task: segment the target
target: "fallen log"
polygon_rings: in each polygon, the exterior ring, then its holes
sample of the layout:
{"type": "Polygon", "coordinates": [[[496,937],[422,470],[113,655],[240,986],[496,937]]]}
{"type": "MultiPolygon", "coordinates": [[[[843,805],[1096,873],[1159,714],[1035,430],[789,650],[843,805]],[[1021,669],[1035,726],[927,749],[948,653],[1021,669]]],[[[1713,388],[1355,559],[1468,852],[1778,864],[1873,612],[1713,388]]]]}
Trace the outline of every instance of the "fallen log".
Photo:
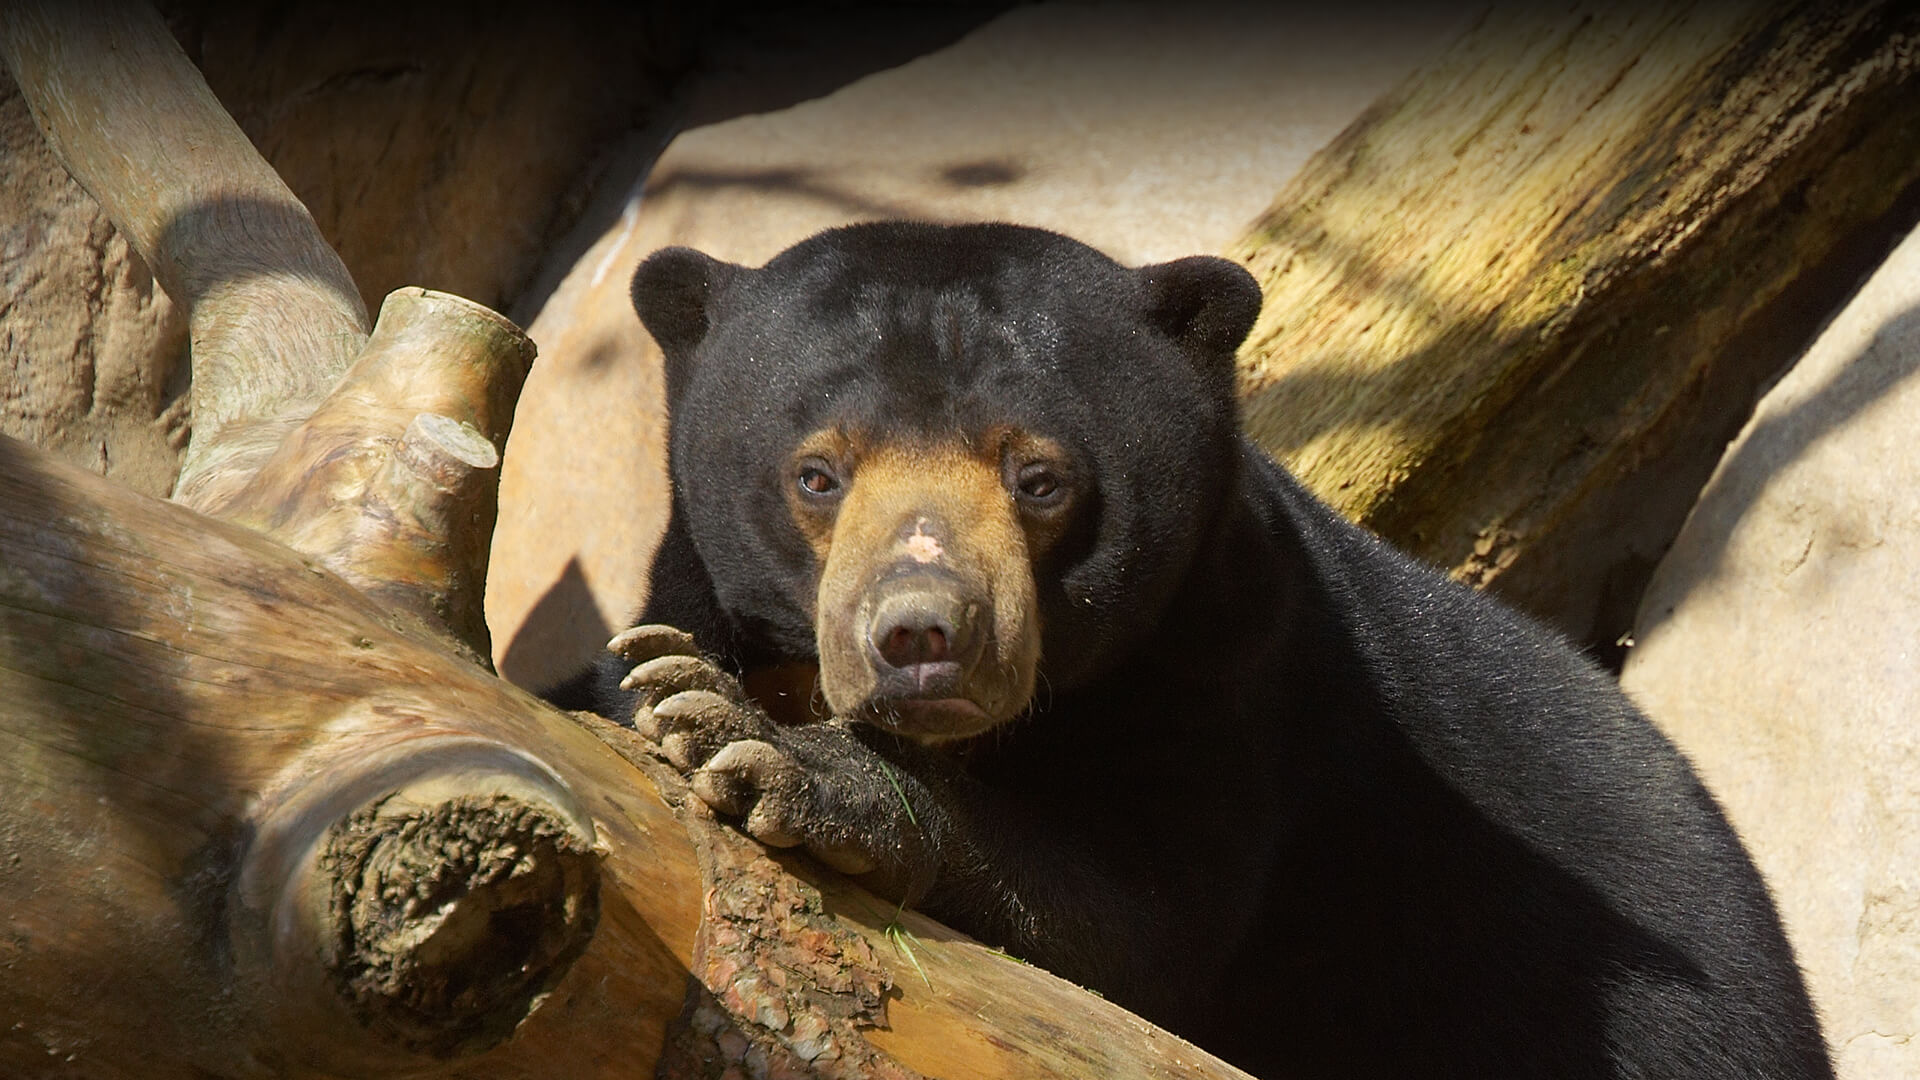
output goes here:
{"type": "Polygon", "coordinates": [[[1337,508],[1463,580],[1501,593],[1602,648],[1628,628],[1642,585],[1756,397],[1903,230],[1888,224],[1920,208],[1920,12],[1906,4],[1702,3],[1499,8],[1371,109],[1308,164],[1232,252],[1263,281],[1267,306],[1242,356],[1248,430],[1337,508]]]}
{"type": "Polygon", "coordinates": [[[773,855],[710,816],[632,730],[550,709],[306,557],[260,534],[128,490],[0,438],[0,790],[0,971],[0,1074],[129,1077],[303,1075],[491,1077],[638,1076],[714,1076],[745,1060],[815,1076],[1061,1077],[1239,1076],[1238,1071],[1094,996],[878,898],[801,858],[773,855]]]}
{"type": "Polygon", "coordinates": [[[137,5],[21,2],[0,8],[0,50],[66,163],[191,312],[197,445],[175,503],[135,494],[12,440],[0,439],[0,791],[0,1068],[5,1075],[546,1077],[551,1076],[1236,1076],[1238,1072],[1098,998],[882,901],[804,860],[779,859],[712,819],[631,730],[558,712],[491,674],[479,608],[502,449],[532,348],[506,319],[459,298],[407,288],[390,295],[369,337],[352,288],[306,216],[223,116],[154,13],[137,5]]]}
{"type": "MultiPolygon", "coordinates": [[[[505,321],[454,298],[400,291],[369,338],[301,218],[244,158],[252,152],[213,116],[192,72],[152,13],[108,4],[90,10],[21,1],[0,9],[0,50],[81,179],[194,309],[199,458],[179,506],[138,497],[14,443],[0,443],[0,789],[16,796],[0,808],[0,1017],[0,1072],[100,1076],[378,1075],[527,1077],[557,1075],[1228,1076],[1233,1070],[1104,1002],[877,899],[802,860],[773,856],[708,818],[629,730],[556,713],[485,672],[471,614],[491,517],[492,472],[529,354],[505,321]],[[132,119],[155,101],[172,111],[160,135],[132,119]],[[281,238],[250,249],[251,205],[281,238]],[[167,141],[165,131],[196,131],[192,154],[167,141]],[[303,311],[285,336],[260,321],[303,311]],[[147,229],[118,219],[166,206],[147,229]],[[141,154],[171,154],[167,168],[140,169],[141,154]],[[204,168],[252,178],[229,190],[204,168]]],[[[1694,208],[1742,205],[1823,148],[1855,167],[1878,165],[1901,136],[1872,125],[1861,101],[1894,115],[1903,57],[1846,68],[1845,55],[1881,56],[1874,9],[1830,23],[1770,9],[1801,45],[1823,25],[1857,48],[1807,52],[1838,84],[1824,95],[1788,79],[1786,124],[1762,153],[1677,158],[1694,208]],[[1859,139],[1828,144],[1837,115],[1858,122],[1859,139]],[[1730,185],[1695,190],[1696,168],[1730,185]]],[[[1785,44],[1689,8],[1693,34],[1735,88],[1747,64],[1781,77],[1785,44]]],[[[1481,403],[1456,385],[1435,400],[1490,423],[1568,387],[1523,341],[1513,347],[1534,380],[1481,403]]],[[[1356,473],[1393,480],[1373,506],[1390,507],[1428,455],[1350,462],[1356,473]]],[[[1658,269],[1727,219],[1697,215],[1642,261],[1658,269]]],[[[1520,331],[1598,343],[1585,317],[1542,315],[1520,331]]],[[[1486,287],[1552,310],[1542,277],[1517,272],[1486,287]]],[[[1250,413],[1257,430],[1279,413],[1260,383],[1255,352],[1250,413]]],[[[1585,221],[1590,254],[1612,243],[1602,198],[1585,221]]],[[[1302,466],[1324,488],[1341,491],[1325,455],[1302,466]]],[[[1603,274],[1577,278],[1602,293],[1637,295],[1603,274]]],[[[1796,217],[1752,215],[1743,227],[1792,229],[1796,217]]],[[[1583,30],[1560,28],[1563,59],[1585,48],[1583,30]]],[[[1449,302],[1421,313],[1463,335],[1449,302]]],[[[1421,431],[1437,406],[1404,400],[1421,431]]],[[[1547,171],[1568,187],[1607,175],[1547,171]]],[[[1271,319],[1306,310],[1282,296],[1271,319]]],[[[1638,66],[1617,56],[1621,86],[1638,66]]]]}
{"type": "Polygon", "coordinates": [[[125,491],[7,440],[0,452],[0,785],[14,795],[0,814],[8,871],[0,880],[4,926],[0,1072],[31,1076],[53,1061],[84,1075],[391,1074],[500,1042],[592,941],[604,977],[658,982],[656,1007],[607,1010],[609,1035],[656,1046],[677,1005],[697,909],[698,870],[665,809],[626,797],[632,771],[592,740],[304,557],[254,532],[125,491]],[[602,859],[613,845],[642,847],[659,877],[648,891],[655,933],[594,933],[595,924],[634,916],[604,914],[602,859]]]}

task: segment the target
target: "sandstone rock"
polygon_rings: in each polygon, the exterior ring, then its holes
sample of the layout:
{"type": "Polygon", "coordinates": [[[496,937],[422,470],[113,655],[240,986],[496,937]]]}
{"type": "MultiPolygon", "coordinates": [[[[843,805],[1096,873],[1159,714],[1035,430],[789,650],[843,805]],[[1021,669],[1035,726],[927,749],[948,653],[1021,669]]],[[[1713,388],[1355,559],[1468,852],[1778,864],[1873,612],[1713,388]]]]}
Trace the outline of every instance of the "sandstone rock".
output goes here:
{"type": "Polygon", "coordinates": [[[46,146],[12,80],[0,70],[0,433],[36,443],[74,463],[115,479],[145,494],[164,496],[171,491],[186,433],[186,329],[184,321],[90,196],[71,179],[46,146]]]}
{"type": "Polygon", "coordinates": [[[1724,458],[1644,597],[1622,683],[1691,755],[1732,816],[1772,885],[1823,1016],[1841,1076],[1856,1080],[1920,1077],[1920,444],[1920,230],[1909,235],[1784,379],[1770,391],[1724,458]]]}
{"type": "Polygon", "coordinates": [[[1007,220],[1059,229],[1133,263],[1222,250],[1245,229],[1304,160],[1447,39],[1460,14],[1443,8],[1379,4],[1308,13],[1286,6],[1051,3],[1017,8],[951,46],[793,108],[690,129],[673,140],[613,226],[578,260],[529,327],[542,353],[523,396],[503,470],[501,515],[489,578],[489,616],[503,674],[536,685],[575,665],[633,612],[667,508],[658,358],[627,305],[627,278],[643,255],[669,244],[691,244],[726,259],[755,264],[820,228],[867,219],[1007,220]]]}
{"type": "Polygon", "coordinates": [[[304,204],[352,273],[371,312],[392,289],[411,284],[449,292],[502,309],[527,282],[548,246],[571,224],[610,143],[659,112],[691,58],[696,17],[693,6],[568,0],[555,4],[471,5],[457,9],[372,2],[228,5],[212,0],[173,3],[175,30],[222,103],[304,204]]]}

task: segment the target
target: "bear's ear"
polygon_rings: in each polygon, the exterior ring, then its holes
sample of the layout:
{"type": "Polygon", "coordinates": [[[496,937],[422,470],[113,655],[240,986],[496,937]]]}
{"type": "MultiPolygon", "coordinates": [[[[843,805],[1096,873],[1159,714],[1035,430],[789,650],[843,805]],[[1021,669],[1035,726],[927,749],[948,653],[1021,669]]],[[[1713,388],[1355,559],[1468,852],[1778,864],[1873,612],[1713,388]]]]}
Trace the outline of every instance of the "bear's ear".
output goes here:
{"type": "Polygon", "coordinates": [[[637,268],[630,287],[633,304],[643,324],[665,353],[669,401],[676,397],[687,356],[695,349],[711,328],[710,311],[713,300],[741,267],[719,261],[689,247],[667,247],[650,256],[637,268]]]}
{"type": "Polygon", "coordinates": [[[1253,327],[1262,303],[1262,293],[1254,277],[1238,263],[1213,256],[1192,256],[1135,270],[1146,288],[1146,319],[1191,351],[1207,358],[1231,357],[1253,327]]]}

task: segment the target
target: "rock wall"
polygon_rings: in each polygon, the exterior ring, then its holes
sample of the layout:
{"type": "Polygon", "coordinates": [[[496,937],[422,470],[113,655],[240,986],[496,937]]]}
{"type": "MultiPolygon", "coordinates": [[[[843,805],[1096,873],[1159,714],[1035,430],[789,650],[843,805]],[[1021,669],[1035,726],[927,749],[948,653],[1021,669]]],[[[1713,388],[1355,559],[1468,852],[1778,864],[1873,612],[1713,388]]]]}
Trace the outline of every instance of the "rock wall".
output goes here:
{"type": "Polygon", "coordinates": [[[396,287],[415,285],[450,292],[503,309],[525,285],[548,247],[573,223],[620,137],[654,119],[691,63],[701,22],[694,6],[574,0],[545,4],[478,4],[458,8],[373,2],[257,4],[189,0],[171,5],[175,33],[237,122],[310,211],[359,284],[370,313],[396,287]]]}
{"type": "MultiPolygon", "coordinates": [[[[1466,13],[1450,5],[1358,4],[1331,11],[1277,5],[1058,3],[1018,7],[952,45],[797,106],[693,128],[675,138],[528,325],[542,356],[527,384],[503,468],[500,518],[488,584],[489,619],[503,674],[533,686],[579,663],[638,609],[648,557],[663,527],[667,502],[658,355],[631,311],[626,292],[632,269],[649,252],[674,243],[695,246],[723,258],[754,265],[819,228],[888,216],[944,221],[1007,220],[1059,229],[1133,263],[1222,250],[1248,226],[1304,161],[1465,24],[1466,13]]],[[[690,90],[688,112],[697,117],[741,96],[743,72],[733,71],[690,90]]]]}
{"type": "Polygon", "coordinates": [[[87,193],[70,178],[45,145],[12,79],[0,70],[0,433],[37,444],[70,461],[157,497],[170,493],[187,432],[186,323],[87,193]]]}
{"type": "Polygon", "coordinates": [[[1760,405],[1719,466],[1645,595],[1622,683],[1695,759],[1771,882],[1820,1009],[1841,1076],[1854,1080],[1902,1080],[1920,1075],[1920,443],[1920,236],[1918,229],[1903,242],[1760,405]]]}

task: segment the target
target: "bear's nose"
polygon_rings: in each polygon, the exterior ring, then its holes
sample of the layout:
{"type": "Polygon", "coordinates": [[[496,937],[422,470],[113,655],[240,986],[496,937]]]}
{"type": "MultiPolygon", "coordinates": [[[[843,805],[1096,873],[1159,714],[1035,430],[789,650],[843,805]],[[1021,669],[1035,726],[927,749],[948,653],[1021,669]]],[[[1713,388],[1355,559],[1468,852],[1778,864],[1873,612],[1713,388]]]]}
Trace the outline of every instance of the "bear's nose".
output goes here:
{"type": "Polygon", "coordinates": [[[972,664],[979,636],[974,632],[967,615],[978,607],[946,589],[922,587],[892,590],[876,607],[867,634],[878,677],[881,697],[949,697],[961,694],[961,684],[972,664]]]}
{"type": "Polygon", "coordinates": [[[895,667],[905,667],[914,664],[944,661],[947,657],[950,628],[938,617],[915,617],[909,616],[890,625],[875,627],[875,648],[887,663],[895,667]]]}

